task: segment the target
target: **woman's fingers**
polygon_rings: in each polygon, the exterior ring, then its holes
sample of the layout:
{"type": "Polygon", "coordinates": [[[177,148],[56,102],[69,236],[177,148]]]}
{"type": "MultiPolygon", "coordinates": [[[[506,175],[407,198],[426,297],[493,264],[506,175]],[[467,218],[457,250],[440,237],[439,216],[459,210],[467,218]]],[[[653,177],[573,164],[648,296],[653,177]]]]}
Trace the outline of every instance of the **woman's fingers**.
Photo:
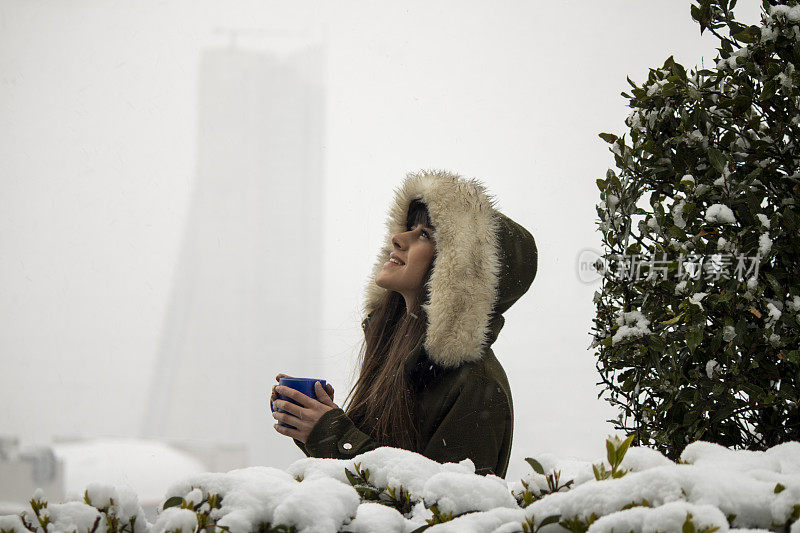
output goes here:
{"type": "Polygon", "coordinates": [[[297,429],[293,429],[285,426],[281,426],[281,425],[277,423],[273,425],[277,432],[288,436],[294,438],[298,438],[303,436],[300,433],[297,429]]]}
{"type": "Polygon", "coordinates": [[[306,395],[290,387],[278,385],[275,389],[277,393],[278,393],[295,401],[303,407],[309,407],[313,404],[309,403],[315,401],[306,395]]]}
{"type": "Polygon", "coordinates": [[[306,418],[303,414],[304,409],[303,408],[292,403],[284,400],[276,400],[274,404],[275,409],[284,411],[292,416],[302,420],[306,418]]]}
{"type": "Polygon", "coordinates": [[[278,373],[276,377],[276,381],[278,381],[283,377],[291,377],[286,374],[282,373],[278,373]]]}
{"type": "Polygon", "coordinates": [[[273,418],[279,421],[292,426],[296,428],[300,429],[303,424],[303,420],[300,419],[287,412],[282,413],[277,411],[272,413],[273,418]]]}
{"type": "Polygon", "coordinates": [[[329,406],[334,406],[333,402],[328,393],[322,385],[318,380],[315,384],[315,390],[318,401],[323,404],[329,406]]]}

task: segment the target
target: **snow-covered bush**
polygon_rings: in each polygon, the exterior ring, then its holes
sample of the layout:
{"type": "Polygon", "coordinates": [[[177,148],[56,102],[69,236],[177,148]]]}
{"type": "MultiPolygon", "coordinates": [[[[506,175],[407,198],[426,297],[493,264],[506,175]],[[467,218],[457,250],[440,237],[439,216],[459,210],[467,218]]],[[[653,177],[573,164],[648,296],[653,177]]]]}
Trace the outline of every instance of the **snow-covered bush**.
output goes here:
{"type": "Polygon", "coordinates": [[[499,477],[475,475],[472,461],[440,464],[414,452],[384,446],[348,460],[305,458],[294,463],[285,471],[263,466],[220,473],[197,474],[176,482],[168,489],[154,524],[147,523],[134,493],[97,484],[87,488],[83,502],[48,504],[38,492],[31,501],[31,508],[18,515],[0,516],[0,532],[100,532],[128,533],[252,532],[277,533],[348,532],[352,533],[475,532],[511,533],[554,532],[720,532],[751,529],[800,533],[800,442],[788,442],[763,451],[730,450],[714,443],[698,441],[687,446],[676,464],[654,449],[630,446],[631,439],[608,438],[605,461],[597,463],[542,454],[526,459],[533,469],[520,481],[507,482],[499,477]]]}
{"type": "Polygon", "coordinates": [[[630,80],[628,131],[620,137],[605,132],[599,136],[611,144],[617,171],[609,169],[605,179],[597,180],[602,202],[597,207],[604,250],[598,265],[603,274],[602,287],[595,295],[594,343],[605,398],[620,411],[615,428],[635,435],[634,444],[652,446],[675,460],[686,444],[701,439],[730,447],[762,450],[800,436],[800,217],[800,10],[797,0],[764,0],[761,25],[746,26],[735,21],[732,10],[737,0],[697,0],[690,13],[704,31],[710,31],[720,39],[715,67],[688,71],[670,57],[661,68],[652,69],[642,86],[630,80]]]}

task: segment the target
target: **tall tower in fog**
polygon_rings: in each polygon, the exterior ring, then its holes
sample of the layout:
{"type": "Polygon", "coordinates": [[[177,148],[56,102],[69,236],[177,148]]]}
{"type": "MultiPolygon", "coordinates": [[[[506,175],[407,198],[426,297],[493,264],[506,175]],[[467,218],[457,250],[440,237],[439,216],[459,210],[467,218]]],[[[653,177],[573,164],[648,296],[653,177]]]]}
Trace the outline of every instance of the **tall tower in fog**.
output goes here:
{"type": "Polygon", "coordinates": [[[319,349],[321,285],[323,86],[323,48],[316,46],[280,59],[265,53],[234,48],[205,50],[198,67],[197,164],[195,185],[161,340],[144,422],[144,436],[212,443],[241,443],[247,446],[250,463],[282,467],[303,455],[288,438],[274,431],[268,401],[276,372],[310,376],[314,372],[303,363],[319,349]]]}

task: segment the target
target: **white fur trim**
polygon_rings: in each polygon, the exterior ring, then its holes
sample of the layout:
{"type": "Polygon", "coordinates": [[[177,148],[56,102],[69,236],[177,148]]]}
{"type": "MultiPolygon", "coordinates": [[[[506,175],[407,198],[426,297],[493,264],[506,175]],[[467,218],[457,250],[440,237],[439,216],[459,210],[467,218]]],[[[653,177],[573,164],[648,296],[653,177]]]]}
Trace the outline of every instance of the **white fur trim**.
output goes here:
{"type": "Polygon", "coordinates": [[[386,222],[388,233],[373,269],[365,294],[365,316],[375,309],[388,294],[388,290],[377,285],[374,281],[393,249],[392,236],[405,231],[406,218],[410,202],[418,198],[426,204],[433,225],[436,245],[435,265],[429,281],[430,302],[422,305],[428,316],[427,333],[424,346],[431,360],[443,367],[453,367],[481,358],[489,329],[489,320],[497,297],[501,264],[498,239],[500,223],[495,210],[495,200],[476,179],[466,179],[442,170],[431,170],[408,174],[399,188],[395,190],[395,200],[386,222]]]}

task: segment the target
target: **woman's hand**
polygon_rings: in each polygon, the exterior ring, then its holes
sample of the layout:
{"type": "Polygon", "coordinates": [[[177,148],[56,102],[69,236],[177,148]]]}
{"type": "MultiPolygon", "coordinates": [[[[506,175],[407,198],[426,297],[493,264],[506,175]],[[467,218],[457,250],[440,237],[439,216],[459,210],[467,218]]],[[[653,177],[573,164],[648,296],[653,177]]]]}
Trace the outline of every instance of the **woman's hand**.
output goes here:
{"type": "MultiPolygon", "coordinates": [[[[274,405],[274,401],[278,399],[278,396],[275,390],[278,385],[273,385],[272,390],[270,401],[273,408],[277,408],[274,405]]],[[[334,395],[334,390],[332,386],[328,383],[326,383],[326,390],[330,398],[334,395]]],[[[275,378],[278,383],[282,377],[292,377],[286,374],[280,373],[275,378]]]]}
{"type": "MultiPolygon", "coordinates": [[[[315,400],[292,388],[278,385],[273,386],[272,403],[276,411],[271,414],[276,420],[295,427],[296,429],[274,424],[276,431],[305,443],[312,429],[324,413],[340,407],[331,400],[329,394],[333,394],[333,388],[328,383],[327,390],[323,388],[320,382],[315,382],[315,394],[319,400],[315,400]],[[278,393],[295,401],[302,405],[296,405],[288,401],[277,399],[278,393]],[[278,409],[285,411],[284,413],[277,412],[278,409]]],[[[279,374],[278,380],[283,375],[279,374]]]]}

